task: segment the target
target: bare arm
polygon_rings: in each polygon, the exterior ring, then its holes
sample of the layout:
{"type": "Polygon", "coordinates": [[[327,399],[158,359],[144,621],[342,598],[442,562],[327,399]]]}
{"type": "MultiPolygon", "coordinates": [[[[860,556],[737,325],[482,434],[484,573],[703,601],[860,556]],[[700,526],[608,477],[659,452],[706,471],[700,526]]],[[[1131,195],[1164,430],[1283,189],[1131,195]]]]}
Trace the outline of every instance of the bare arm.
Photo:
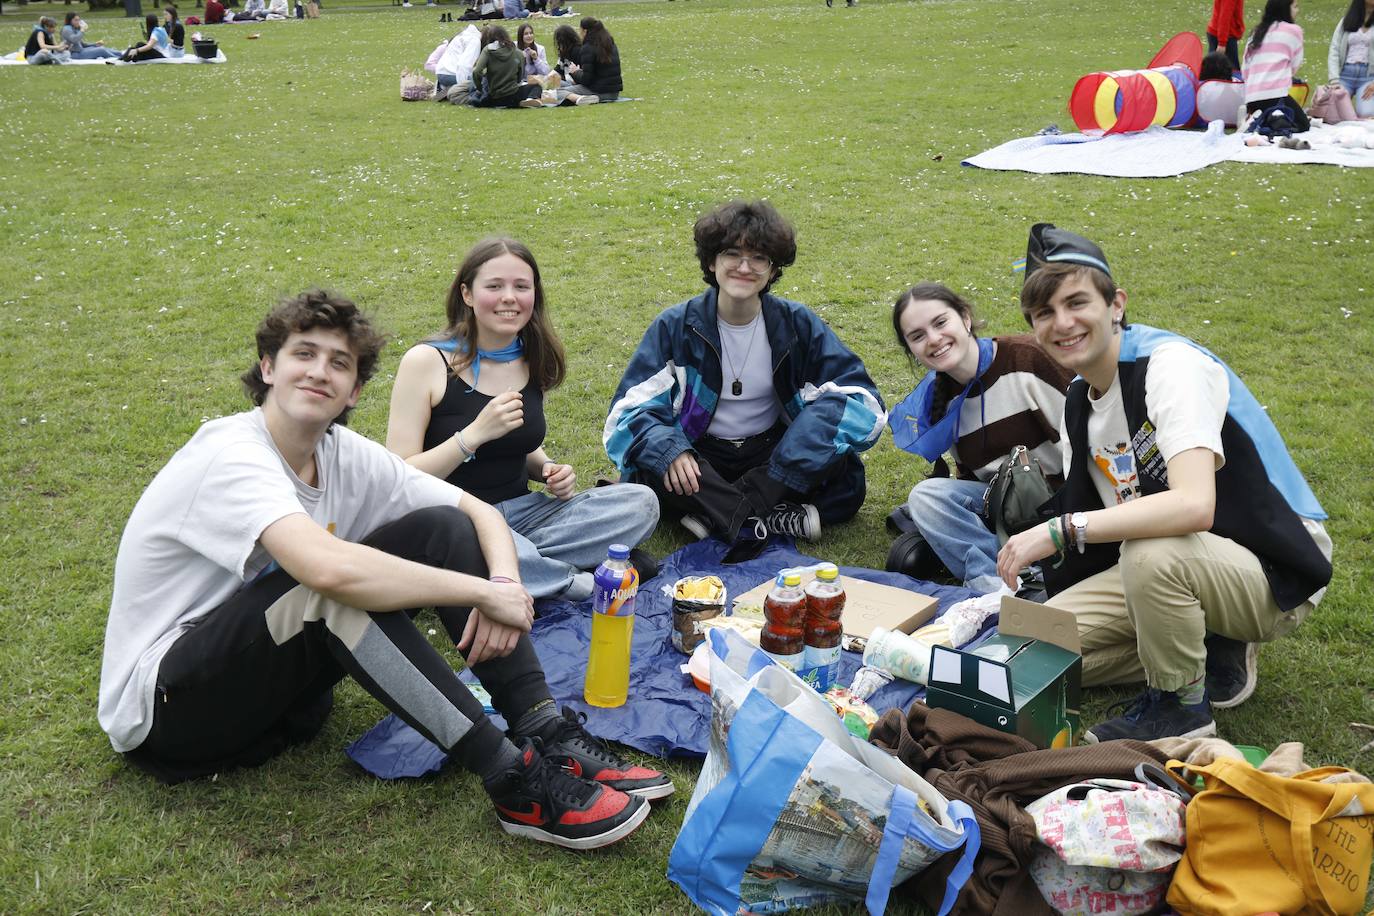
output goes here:
{"type": "MultiPolygon", "coordinates": [[[[1207,448],[1191,448],[1176,455],[1167,463],[1169,490],[1138,498],[1119,505],[1087,512],[1086,542],[1097,543],[1176,536],[1210,530],[1215,508],[1215,454],[1207,448]]],[[[1011,586],[1021,568],[1056,553],[1047,525],[1038,526],[1011,537],[998,554],[998,573],[1011,586]]]]}
{"type": "Polygon", "coordinates": [[[569,499],[576,494],[576,475],[572,465],[554,463],[542,447],[528,454],[526,464],[527,474],[530,479],[544,483],[550,494],[561,500],[569,499]]]}

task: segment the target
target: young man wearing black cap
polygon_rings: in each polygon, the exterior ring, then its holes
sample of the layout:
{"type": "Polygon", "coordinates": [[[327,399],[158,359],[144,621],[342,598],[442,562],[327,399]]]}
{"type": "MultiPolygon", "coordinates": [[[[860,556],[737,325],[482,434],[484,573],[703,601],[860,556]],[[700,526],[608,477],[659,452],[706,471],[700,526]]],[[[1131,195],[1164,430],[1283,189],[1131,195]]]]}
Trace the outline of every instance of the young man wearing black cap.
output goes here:
{"type": "Polygon", "coordinates": [[[1081,236],[1041,223],[1031,230],[1021,308],[1038,341],[1056,361],[1080,375],[1069,388],[1061,430],[1067,481],[1050,505],[1056,514],[1048,523],[1012,537],[999,553],[999,573],[1010,583],[1023,566],[1060,553],[1063,562],[1043,564],[1052,603],[1077,614],[1084,655],[1084,683],[1092,685],[1145,681],[1149,688],[1121,714],[1089,730],[1088,741],[1215,734],[1212,710],[1241,704],[1255,689],[1256,644],[1291,633],[1320,600],[1331,575],[1331,541],[1320,522],[1326,516],[1259,403],[1221,360],[1191,340],[1125,320],[1126,292],[1116,286],[1101,248],[1081,236]]]}

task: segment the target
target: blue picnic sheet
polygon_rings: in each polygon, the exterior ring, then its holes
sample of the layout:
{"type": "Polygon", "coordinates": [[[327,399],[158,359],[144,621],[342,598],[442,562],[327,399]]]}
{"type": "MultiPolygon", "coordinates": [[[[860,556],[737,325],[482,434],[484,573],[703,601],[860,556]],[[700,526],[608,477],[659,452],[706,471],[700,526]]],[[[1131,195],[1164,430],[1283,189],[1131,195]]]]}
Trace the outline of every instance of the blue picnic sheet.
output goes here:
{"type": "MultiPolygon", "coordinates": [[[[598,738],[621,743],[656,756],[703,757],[707,751],[711,710],[709,697],[694,687],[689,676],[680,670],[687,658],[671,644],[671,586],[679,577],[716,574],[723,580],[730,596],[744,593],[786,567],[811,565],[820,561],[798,551],[789,540],[778,538],[756,559],[735,565],[721,565],[727,546],[714,538],[692,543],[664,559],[658,576],[640,585],[634,630],[629,702],[617,709],[589,707],[581,697],[589,646],[591,602],[540,601],[531,637],[553,696],[559,704],[587,714],[586,729],[598,738]]],[[[347,755],[371,774],[384,779],[418,777],[439,771],[448,762],[446,754],[393,714],[388,716],[347,748],[347,755]]],[[[940,615],[955,602],[978,595],[967,588],[937,585],[900,574],[861,568],[841,567],[842,574],[937,597],[940,615]]],[[[911,682],[895,680],[870,697],[870,704],[880,713],[893,708],[905,709],[925,691],[911,682]]],[[[847,685],[863,662],[860,652],[842,652],[839,683],[847,685]]],[[[491,716],[499,728],[507,727],[499,715],[491,716]]],[[[459,677],[472,683],[472,673],[464,670],[459,677]]]]}

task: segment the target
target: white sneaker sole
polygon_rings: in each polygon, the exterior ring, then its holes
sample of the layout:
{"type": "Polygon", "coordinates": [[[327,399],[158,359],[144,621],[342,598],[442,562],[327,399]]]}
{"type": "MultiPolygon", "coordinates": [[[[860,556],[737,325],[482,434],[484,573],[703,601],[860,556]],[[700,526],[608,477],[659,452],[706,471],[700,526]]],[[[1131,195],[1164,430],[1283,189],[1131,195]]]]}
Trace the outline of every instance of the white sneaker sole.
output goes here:
{"type": "Polygon", "coordinates": [[[598,848],[615,843],[627,836],[640,826],[650,813],[651,807],[645,800],[628,819],[607,832],[598,835],[578,838],[570,838],[551,833],[540,827],[507,821],[500,818],[502,829],[509,834],[528,838],[571,849],[585,850],[598,848]]]}
{"type": "Polygon", "coordinates": [[[648,800],[652,800],[662,798],[671,795],[675,792],[675,787],[671,781],[663,785],[646,787],[639,789],[625,789],[626,794],[639,797],[648,800]]]}
{"type": "Polygon", "coordinates": [[[810,504],[803,504],[802,507],[805,511],[806,515],[806,521],[804,538],[811,541],[816,541],[820,539],[821,533],[821,526],[818,511],[814,505],[810,504]]]}
{"type": "Polygon", "coordinates": [[[1259,644],[1255,642],[1247,643],[1245,659],[1245,665],[1247,676],[1245,684],[1235,696],[1225,701],[1213,701],[1211,705],[1213,709],[1229,709],[1240,705],[1248,699],[1255,691],[1257,684],[1257,659],[1259,644]]]}
{"type": "Polygon", "coordinates": [[[699,540],[704,539],[709,536],[709,530],[705,523],[698,517],[690,515],[683,515],[680,520],[682,527],[699,540]]]}

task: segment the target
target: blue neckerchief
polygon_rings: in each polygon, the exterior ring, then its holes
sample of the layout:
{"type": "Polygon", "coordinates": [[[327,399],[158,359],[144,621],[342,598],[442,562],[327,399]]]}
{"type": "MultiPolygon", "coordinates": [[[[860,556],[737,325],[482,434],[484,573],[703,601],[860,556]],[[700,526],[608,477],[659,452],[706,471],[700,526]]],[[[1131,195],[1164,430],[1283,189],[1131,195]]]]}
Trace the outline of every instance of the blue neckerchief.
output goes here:
{"type": "MultiPolygon", "coordinates": [[[[481,359],[485,358],[494,362],[503,363],[510,362],[523,357],[525,347],[522,338],[517,335],[511,344],[498,350],[489,350],[478,348],[477,354],[472,363],[473,373],[473,390],[477,385],[479,380],[481,359]]],[[[452,352],[468,352],[468,347],[465,341],[455,337],[448,340],[435,342],[434,346],[441,350],[452,352]]]]}
{"type": "Polygon", "coordinates": [[[956,397],[951,399],[944,415],[938,423],[931,423],[931,409],[938,373],[929,371],[911,394],[895,407],[888,416],[895,444],[900,448],[934,462],[949,450],[957,440],[959,417],[963,403],[975,382],[979,381],[990,365],[996,349],[992,339],[977,338],[979,356],[975,376],[956,397]]]}

